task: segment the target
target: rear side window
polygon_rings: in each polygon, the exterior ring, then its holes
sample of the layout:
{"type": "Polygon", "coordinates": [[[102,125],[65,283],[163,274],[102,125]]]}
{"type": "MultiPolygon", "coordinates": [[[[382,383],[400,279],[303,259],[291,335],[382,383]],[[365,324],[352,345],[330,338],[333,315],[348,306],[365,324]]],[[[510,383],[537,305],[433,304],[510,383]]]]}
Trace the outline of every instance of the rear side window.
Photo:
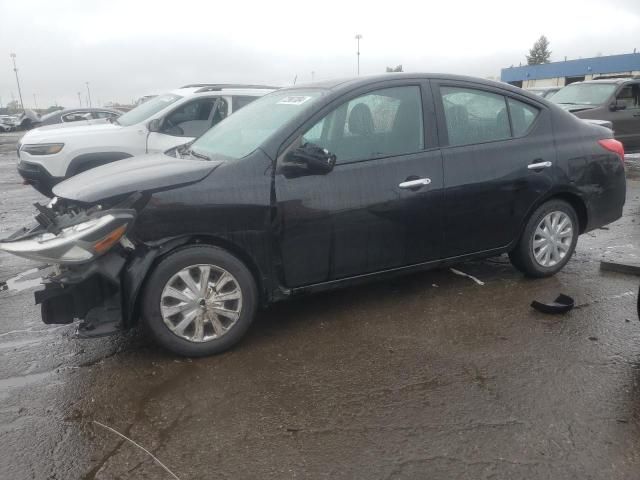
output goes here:
{"type": "Polygon", "coordinates": [[[511,135],[506,100],[504,96],[475,89],[455,87],[440,87],[450,146],[461,145],[486,142],[510,138],[511,135]]]}
{"type": "Polygon", "coordinates": [[[511,118],[513,136],[517,137],[525,134],[536,118],[539,112],[538,109],[515,99],[509,98],[508,101],[511,118]]]}

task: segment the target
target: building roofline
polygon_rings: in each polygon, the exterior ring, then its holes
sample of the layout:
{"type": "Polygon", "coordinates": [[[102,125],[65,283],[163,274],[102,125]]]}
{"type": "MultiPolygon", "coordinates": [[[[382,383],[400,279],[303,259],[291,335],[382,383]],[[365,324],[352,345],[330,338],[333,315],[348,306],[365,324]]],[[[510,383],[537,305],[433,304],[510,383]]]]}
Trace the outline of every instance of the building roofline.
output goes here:
{"type": "Polygon", "coordinates": [[[501,69],[501,81],[506,82],[521,81],[573,76],[594,75],[600,75],[610,73],[624,73],[629,72],[629,76],[635,71],[640,71],[640,53],[624,54],[580,59],[555,62],[537,65],[527,65],[515,67],[509,67],[501,69]]]}

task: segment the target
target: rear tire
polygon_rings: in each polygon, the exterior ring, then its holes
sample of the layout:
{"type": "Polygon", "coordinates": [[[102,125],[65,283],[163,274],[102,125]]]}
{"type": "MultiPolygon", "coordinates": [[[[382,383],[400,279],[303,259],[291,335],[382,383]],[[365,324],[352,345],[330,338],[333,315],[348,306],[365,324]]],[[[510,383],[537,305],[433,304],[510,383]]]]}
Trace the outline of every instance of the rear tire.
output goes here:
{"type": "Polygon", "coordinates": [[[515,267],[527,276],[535,278],[541,278],[554,275],[562,269],[573,255],[579,234],[579,222],[576,212],[570,204],[562,200],[550,200],[538,207],[533,213],[529,219],[515,248],[509,254],[510,260],[515,267]]]}
{"type": "Polygon", "coordinates": [[[198,357],[221,353],[236,344],[246,332],[254,318],[258,301],[257,288],[252,274],[240,260],[223,249],[212,246],[198,245],[182,248],[170,254],[159,263],[149,278],[142,301],[142,316],[144,325],[157,343],[176,354],[189,357],[198,357]]]}

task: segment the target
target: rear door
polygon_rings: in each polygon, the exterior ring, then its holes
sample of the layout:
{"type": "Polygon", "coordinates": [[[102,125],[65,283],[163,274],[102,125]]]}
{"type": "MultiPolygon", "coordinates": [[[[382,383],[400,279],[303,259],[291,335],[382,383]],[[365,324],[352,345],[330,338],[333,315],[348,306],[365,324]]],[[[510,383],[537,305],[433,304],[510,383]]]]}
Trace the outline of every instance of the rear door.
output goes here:
{"type": "Polygon", "coordinates": [[[505,247],[516,238],[527,214],[538,200],[552,188],[556,155],[549,111],[543,105],[515,94],[509,95],[500,89],[469,82],[438,81],[434,85],[444,168],[444,227],[445,237],[443,257],[453,257],[505,247]]]}
{"type": "Polygon", "coordinates": [[[337,163],[330,173],[289,178],[280,172],[276,173],[275,183],[280,229],[280,244],[286,285],[292,287],[323,282],[433,260],[439,258],[442,238],[442,162],[440,152],[436,145],[433,105],[427,81],[405,82],[383,88],[368,87],[343,97],[308,122],[290,148],[303,143],[312,143],[327,149],[337,157],[337,163]]]}

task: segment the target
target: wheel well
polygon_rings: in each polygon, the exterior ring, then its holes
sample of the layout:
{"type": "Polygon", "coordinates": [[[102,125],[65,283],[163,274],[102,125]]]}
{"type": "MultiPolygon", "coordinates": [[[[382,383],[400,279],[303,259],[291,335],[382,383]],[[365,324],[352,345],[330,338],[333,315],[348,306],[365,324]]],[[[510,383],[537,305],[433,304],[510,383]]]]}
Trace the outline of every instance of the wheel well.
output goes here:
{"type": "Polygon", "coordinates": [[[244,250],[233,243],[227,240],[217,237],[201,235],[185,238],[185,242],[178,245],[165,252],[155,260],[149,271],[149,274],[163,258],[179,249],[194,245],[209,245],[218,247],[228,251],[242,261],[249,270],[255,281],[260,297],[259,299],[261,304],[266,298],[265,282],[255,261],[244,250]]]}
{"type": "Polygon", "coordinates": [[[577,217],[578,215],[579,226],[579,230],[580,234],[584,233],[587,227],[588,221],[588,215],[586,206],[583,200],[578,196],[571,193],[565,192],[554,195],[546,200],[547,201],[554,199],[558,199],[563,200],[570,204],[576,212],[577,217]]]}
{"type": "Polygon", "coordinates": [[[166,251],[154,258],[153,262],[145,273],[144,278],[131,305],[131,313],[130,317],[132,322],[137,322],[140,312],[140,304],[146,288],[148,278],[162,260],[177,250],[183,248],[194,245],[209,245],[218,247],[226,250],[234,255],[246,265],[255,280],[259,296],[259,305],[266,305],[269,296],[266,287],[266,283],[261,274],[257,265],[249,255],[243,250],[233,243],[218,237],[204,236],[192,236],[183,238],[183,242],[178,238],[173,239],[176,244],[166,251]]]}

